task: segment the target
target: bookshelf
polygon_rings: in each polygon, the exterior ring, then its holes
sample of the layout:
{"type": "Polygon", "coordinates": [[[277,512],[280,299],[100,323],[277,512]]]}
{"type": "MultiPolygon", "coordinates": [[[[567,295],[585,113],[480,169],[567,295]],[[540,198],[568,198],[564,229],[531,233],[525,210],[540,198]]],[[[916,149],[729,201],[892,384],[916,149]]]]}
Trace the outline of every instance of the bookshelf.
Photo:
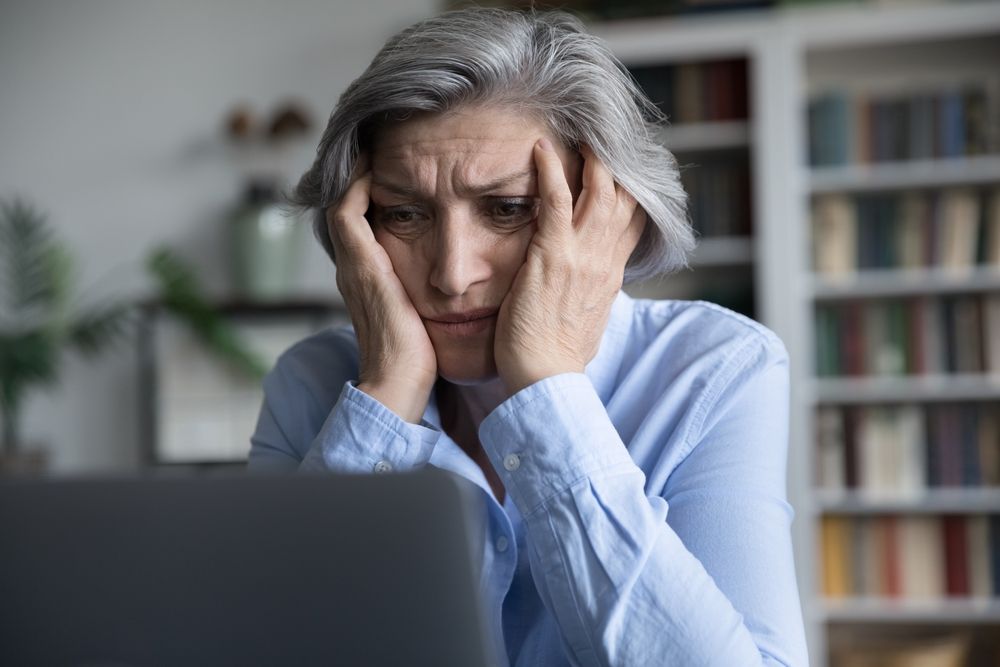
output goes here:
{"type": "Polygon", "coordinates": [[[1000,619],[1000,493],[1000,340],[1000,249],[1000,156],[998,75],[984,64],[1000,60],[1000,26],[993,7],[945,7],[926,12],[927,24],[884,38],[837,43],[827,32],[823,39],[802,44],[801,68],[805,162],[802,219],[810,242],[804,348],[811,348],[812,407],[803,406],[804,431],[815,433],[811,512],[819,580],[812,611],[815,633],[833,654],[871,625],[911,629],[911,642],[926,632],[978,631],[968,635],[970,654],[962,664],[994,664],[1000,655],[996,640],[1000,619]],[[930,28],[948,10],[941,33],[930,28]],[[963,27],[953,19],[964,14],[969,23],[963,27]]]}
{"type": "Polygon", "coordinates": [[[793,535],[812,666],[885,663],[891,649],[903,665],[914,655],[948,654],[954,661],[919,664],[996,665],[1000,658],[1000,433],[1000,202],[1000,167],[1000,4],[984,2],[864,5],[842,4],[594,25],[628,67],[745,59],[747,70],[747,119],[676,124],[663,135],[683,163],[708,153],[748,160],[753,234],[740,238],[704,238],[689,275],[676,278],[689,290],[639,290],[640,297],[697,298],[691,282],[752,280],[755,316],[782,336],[791,356],[792,391],[788,494],[796,512],[793,535]],[[844,445],[845,429],[852,429],[851,478],[848,484],[844,445]],[[864,662],[851,650],[872,645],[882,661],[864,662]],[[840,531],[840,562],[835,562],[828,538],[840,531]],[[831,569],[842,569],[836,590],[830,590],[831,569]],[[859,322],[849,322],[848,312],[863,313],[859,322]],[[878,644],[892,638],[894,650],[878,644]],[[854,581],[843,576],[854,565],[854,581]]]}
{"type": "Polygon", "coordinates": [[[682,181],[689,198],[689,211],[699,244],[690,261],[692,271],[683,273],[668,281],[656,280],[626,288],[635,296],[712,300],[752,317],[756,315],[752,272],[754,263],[751,164],[754,147],[749,105],[748,75],[750,67],[746,52],[736,45],[693,58],[661,49],[636,55],[625,61],[632,75],[671,122],[661,135],[661,141],[673,151],[681,167],[682,181]]]}

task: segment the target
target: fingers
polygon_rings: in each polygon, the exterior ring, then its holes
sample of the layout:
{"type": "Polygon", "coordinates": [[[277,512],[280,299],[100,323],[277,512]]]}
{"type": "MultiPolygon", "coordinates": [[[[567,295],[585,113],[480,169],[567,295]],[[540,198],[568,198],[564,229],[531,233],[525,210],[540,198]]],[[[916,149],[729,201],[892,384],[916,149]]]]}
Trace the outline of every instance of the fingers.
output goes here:
{"type": "Polygon", "coordinates": [[[572,228],[573,212],[572,194],[566,179],[562,162],[551,141],[544,137],[535,144],[534,154],[541,205],[539,216],[539,231],[547,230],[565,232],[572,228]]]}
{"type": "Polygon", "coordinates": [[[590,219],[600,220],[604,224],[613,215],[618,204],[619,192],[613,177],[602,161],[598,159],[589,146],[582,145],[580,151],[584,161],[582,180],[582,188],[574,216],[575,226],[582,226],[590,219]]]}
{"type": "Polygon", "coordinates": [[[374,266],[383,271],[392,271],[391,265],[386,264],[385,253],[376,251],[377,242],[370,225],[365,216],[370,204],[371,171],[364,171],[352,182],[338,204],[327,209],[327,221],[328,233],[333,244],[338,263],[349,263],[359,266],[374,266]]]}
{"type": "Polygon", "coordinates": [[[615,254],[616,258],[622,265],[626,264],[628,260],[637,246],[648,222],[648,216],[644,209],[636,205],[633,209],[627,226],[619,238],[615,250],[615,254]]]}

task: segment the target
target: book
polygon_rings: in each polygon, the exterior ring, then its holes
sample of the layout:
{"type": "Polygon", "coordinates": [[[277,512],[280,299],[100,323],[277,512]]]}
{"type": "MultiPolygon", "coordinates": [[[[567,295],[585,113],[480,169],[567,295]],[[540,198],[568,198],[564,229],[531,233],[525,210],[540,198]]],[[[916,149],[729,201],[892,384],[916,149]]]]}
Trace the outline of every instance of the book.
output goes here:
{"type": "Polygon", "coordinates": [[[965,521],[964,517],[953,515],[942,516],[942,530],[944,543],[945,575],[945,592],[949,597],[962,596],[968,596],[970,592],[969,575],[969,559],[965,521]]]}
{"type": "Polygon", "coordinates": [[[939,109],[938,144],[940,157],[949,158],[962,156],[965,148],[965,129],[964,124],[965,118],[963,94],[957,90],[950,90],[940,94],[938,98],[939,109]]]}
{"type": "Polygon", "coordinates": [[[967,523],[968,555],[969,595],[976,598],[991,598],[994,590],[990,558],[990,540],[988,519],[985,515],[968,516],[967,523]]]}
{"type": "Polygon", "coordinates": [[[881,408],[869,408],[864,411],[864,417],[859,424],[858,441],[859,489],[872,498],[884,498],[892,495],[893,485],[892,472],[892,435],[885,410],[881,408]]]}
{"type": "Polygon", "coordinates": [[[899,520],[899,545],[902,593],[904,598],[923,599],[940,599],[944,592],[944,552],[941,539],[940,521],[937,517],[917,516],[905,516],[899,520]]]}
{"type": "Polygon", "coordinates": [[[928,253],[926,246],[929,240],[929,232],[928,228],[931,212],[928,196],[924,193],[916,191],[908,191],[902,195],[899,207],[898,235],[897,240],[898,246],[899,268],[912,269],[925,267],[928,253]]]}
{"type": "Polygon", "coordinates": [[[920,328],[922,332],[922,341],[921,356],[923,364],[924,373],[933,375],[948,372],[946,348],[948,342],[945,333],[945,320],[942,299],[922,296],[917,298],[921,317],[920,328]]]}
{"type": "Polygon", "coordinates": [[[844,490],[846,480],[845,468],[844,427],[842,413],[839,408],[832,406],[822,406],[817,409],[816,417],[817,445],[817,462],[818,466],[817,481],[819,488],[833,491],[844,490]]]}
{"type": "Polygon", "coordinates": [[[983,486],[990,487],[1000,486],[1000,409],[995,406],[982,406],[978,416],[978,449],[980,476],[980,481],[983,486]]]}
{"type": "Polygon", "coordinates": [[[965,144],[963,148],[963,153],[970,156],[990,153],[990,142],[989,131],[991,122],[989,115],[988,102],[985,89],[977,86],[969,86],[962,91],[964,116],[963,120],[965,144]]]}
{"type": "Polygon", "coordinates": [[[813,251],[815,271],[827,277],[847,276],[857,271],[857,223],[854,204],[849,196],[842,194],[832,194],[817,197],[813,205],[813,251]]]}
{"type": "Polygon", "coordinates": [[[878,523],[882,533],[882,542],[884,549],[881,567],[885,577],[885,595],[890,598],[899,598],[903,595],[902,580],[899,528],[899,518],[895,515],[889,515],[880,519],[878,523]]]}
{"type": "Polygon", "coordinates": [[[979,236],[980,213],[979,208],[980,204],[978,195],[974,190],[966,188],[953,188],[943,192],[940,212],[943,228],[941,266],[953,270],[970,270],[977,262],[977,241],[979,236]]]}
{"type": "Polygon", "coordinates": [[[988,193],[983,220],[984,229],[983,236],[982,260],[984,264],[1000,269],[1000,187],[995,187],[988,193]]]}
{"type": "Polygon", "coordinates": [[[1000,514],[994,514],[989,516],[990,557],[991,569],[991,576],[993,584],[993,595],[1000,598],[1000,514]]]}
{"type": "Polygon", "coordinates": [[[935,157],[935,102],[933,94],[923,93],[912,95],[909,101],[910,128],[909,155],[910,159],[916,160],[931,159],[935,157]]]}
{"type": "Polygon", "coordinates": [[[694,123],[703,121],[706,115],[704,107],[703,85],[703,69],[699,63],[683,63],[676,66],[674,81],[676,87],[674,101],[674,111],[676,118],[672,119],[674,123],[694,123]]]}
{"type": "Polygon", "coordinates": [[[954,336],[952,342],[954,347],[955,371],[959,373],[978,373],[983,370],[982,357],[982,333],[980,311],[980,298],[976,296],[963,296],[953,299],[954,325],[954,336]]]}
{"type": "Polygon", "coordinates": [[[927,440],[925,428],[925,414],[921,407],[913,405],[899,407],[896,416],[898,439],[900,444],[898,484],[899,495],[909,498],[919,497],[927,487],[927,440]]]}
{"type": "Polygon", "coordinates": [[[982,301],[982,331],[987,334],[984,339],[983,354],[983,368],[985,372],[996,375],[1000,373],[1000,335],[996,334],[1000,331],[1000,293],[994,293],[983,296],[982,301]]]}
{"type": "Polygon", "coordinates": [[[854,579],[851,569],[851,559],[848,553],[848,543],[849,527],[847,518],[836,516],[822,516],[821,521],[821,543],[823,583],[823,592],[826,597],[837,598],[849,596],[854,587],[854,579]]]}

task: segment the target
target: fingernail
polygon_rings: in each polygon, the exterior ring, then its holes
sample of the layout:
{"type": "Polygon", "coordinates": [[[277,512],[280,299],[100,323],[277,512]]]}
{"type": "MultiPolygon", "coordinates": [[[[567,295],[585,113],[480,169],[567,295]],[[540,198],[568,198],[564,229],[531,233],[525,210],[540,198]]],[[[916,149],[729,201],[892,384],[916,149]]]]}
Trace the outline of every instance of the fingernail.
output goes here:
{"type": "Polygon", "coordinates": [[[552,151],[554,150],[553,146],[550,140],[546,137],[539,138],[538,144],[543,150],[552,151]]]}

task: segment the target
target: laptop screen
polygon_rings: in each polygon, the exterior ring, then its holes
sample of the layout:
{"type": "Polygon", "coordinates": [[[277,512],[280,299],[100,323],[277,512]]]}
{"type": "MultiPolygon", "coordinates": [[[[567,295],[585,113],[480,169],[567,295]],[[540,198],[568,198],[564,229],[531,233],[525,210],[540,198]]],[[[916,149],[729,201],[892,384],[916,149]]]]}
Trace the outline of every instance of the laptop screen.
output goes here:
{"type": "Polygon", "coordinates": [[[0,484],[0,664],[61,665],[493,665],[477,595],[479,572],[472,561],[468,515],[477,501],[462,479],[431,468],[417,473],[373,476],[245,476],[174,478],[8,480],[0,484]]]}

